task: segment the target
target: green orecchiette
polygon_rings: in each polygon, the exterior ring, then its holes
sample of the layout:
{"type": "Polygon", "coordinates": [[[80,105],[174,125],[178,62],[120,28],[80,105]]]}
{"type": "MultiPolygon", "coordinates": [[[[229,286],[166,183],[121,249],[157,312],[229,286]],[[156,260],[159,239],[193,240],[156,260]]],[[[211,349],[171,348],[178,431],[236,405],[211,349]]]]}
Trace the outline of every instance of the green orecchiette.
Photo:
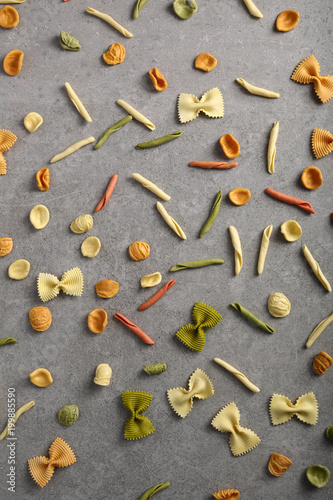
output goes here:
{"type": "Polygon", "coordinates": [[[201,302],[196,302],[193,308],[192,315],[194,324],[188,324],[184,326],[177,331],[176,336],[185,346],[193,350],[202,351],[205,344],[206,337],[205,336],[205,330],[212,328],[218,324],[221,321],[222,317],[218,312],[211,307],[201,302]]]}
{"type": "Polygon", "coordinates": [[[68,33],[63,31],[61,31],[59,40],[61,47],[65,49],[66,50],[74,51],[78,51],[82,48],[79,42],[75,37],[68,33]]]}
{"type": "Polygon", "coordinates": [[[212,225],[216,218],[219,212],[222,199],[222,191],[220,190],[217,195],[215,199],[214,203],[209,216],[201,230],[200,234],[200,238],[204,236],[204,234],[210,230],[212,226],[212,225]]]}
{"type": "Polygon", "coordinates": [[[324,466],[316,464],[311,466],[306,470],[306,475],[309,482],[314,486],[318,488],[321,488],[325,486],[328,482],[330,478],[330,472],[328,468],[324,466]]]}
{"type": "Polygon", "coordinates": [[[147,142],[140,143],[136,145],[136,149],[143,149],[155,147],[173,140],[181,136],[183,132],[184,131],[180,130],[179,131],[163,136],[147,142]]]}
{"type": "Polygon", "coordinates": [[[231,303],[231,306],[235,308],[238,312],[240,312],[242,316],[250,321],[259,327],[263,330],[269,333],[274,333],[275,331],[276,330],[261,320],[253,314],[247,309],[245,307],[238,303],[231,303]]]}
{"type": "Polygon", "coordinates": [[[58,415],[58,421],[62,424],[68,426],[69,426],[75,423],[79,416],[79,409],[77,405],[67,405],[65,406],[59,410],[58,415]]]}
{"type": "Polygon", "coordinates": [[[195,1],[193,0],[188,0],[188,4],[186,0],[174,0],[173,5],[174,10],[177,15],[182,19],[187,19],[191,17],[197,10],[197,6],[195,1]]]}

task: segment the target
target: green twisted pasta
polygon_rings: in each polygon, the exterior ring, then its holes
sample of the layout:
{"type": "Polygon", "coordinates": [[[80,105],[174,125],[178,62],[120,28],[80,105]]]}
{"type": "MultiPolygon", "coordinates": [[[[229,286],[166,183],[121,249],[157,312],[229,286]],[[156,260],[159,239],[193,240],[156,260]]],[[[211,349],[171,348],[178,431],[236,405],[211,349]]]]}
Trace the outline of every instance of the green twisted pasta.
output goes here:
{"type": "Polygon", "coordinates": [[[136,149],[144,149],[158,146],[165,143],[173,140],[181,136],[183,132],[184,131],[180,130],[179,131],[163,136],[147,142],[140,143],[136,145],[136,149]]]}
{"type": "Polygon", "coordinates": [[[113,125],[104,132],[99,139],[97,143],[94,147],[95,150],[99,149],[102,145],[108,138],[110,135],[117,131],[124,125],[130,121],[131,121],[133,116],[129,115],[124,118],[113,125]]]}
{"type": "Polygon", "coordinates": [[[146,3],[149,0],[138,0],[135,6],[133,14],[133,18],[136,19],[138,18],[139,14],[139,13],[142,8],[146,3]]]}
{"type": "Polygon", "coordinates": [[[0,339],[0,346],[2,346],[8,344],[15,343],[17,342],[16,339],[9,337],[11,338],[4,338],[0,339]]]}
{"type": "Polygon", "coordinates": [[[141,496],[139,500],[149,500],[152,496],[161,491],[165,489],[170,486],[170,482],[164,482],[166,483],[161,483],[154,486],[150,488],[141,496]]]}
{"type": "Polygon", "coordinates": [[[211,229],[212,225],[216,218],[219,212],[222,199],[222,191],[220,190],[217,195],[215,199],[214,203],[209,216],[201,230],[200,234],[200,238],[202,238],[206,232],[207,232],[211,229]]]}
{"type": "Polygon", "coordinates": [[[247,309],[245,307],[238,303],[231,303],[231,306],[235,308],[238,312],[240,312],[242,316],[250,321],[256,325],[263,330],[269,333],[274,333],[275,331],[276,330],[258,318],[247,309]]]}
{"type": "Polygon", "coordinates": [[[203,260],[199,260],[186,262],[177,264],[173,266],[173,267],[169,270],[173,272],[181,270],[195,268],[199,268],[208,266],[216,264],[222,264],[225,262],[221,259],[205,259],[203,260]]]}

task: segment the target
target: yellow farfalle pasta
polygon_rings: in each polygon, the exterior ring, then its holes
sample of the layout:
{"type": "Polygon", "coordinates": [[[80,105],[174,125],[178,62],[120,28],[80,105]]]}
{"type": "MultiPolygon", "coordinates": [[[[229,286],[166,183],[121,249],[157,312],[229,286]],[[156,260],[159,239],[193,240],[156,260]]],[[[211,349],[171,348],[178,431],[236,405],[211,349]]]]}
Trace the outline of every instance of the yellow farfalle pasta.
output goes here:
{"type": "Polygon", "coordinates": [[[117,99],[117,104],[124,108],[133,118],[142,123],[148,128],[151,130],[155,130],[155,125],[147,118],[134,108],[122,99],[117,99]]]}
{"type": "Polygon", "coordinates": [[[263,271],[266,257],[268,250],[270,239],[271,234],[273,229],[273,225],[270,225],[265,228],[263,232],[261,244],[258,261],[258,274],[261,275],[263,271]]]}
{"type": "Polygon", "coordinates": [[[178,98],[178,115],[181,123],[186,123],[193,120],[202,112],[206,115],[212,118],[220,118],[224,116],[224,104],[222,95],[219,89],[216,87],[209,90],[199,99],[195,96],[190,94],[181,93],[178,98]]]}
{"type": "Polygon", "coordinates": [[[93,122],[89,114],[79,98],[78,97],[71,86],[68,82],[65,82],[65,87],[70,98],[77,110],[84,119],[89,122],[93,122]]]}
{"type": "Polygon", "coordinates": [[[232,226],[229,226],[229,230],[233,247],[234,247],[235,255],[235,274],[237,275],[240,273],[243,263],[242,251],[241,244],[238,232],[236,228],[232,226]]]}
{"type": "Polygon", "coordinates": [[[275,172],[274,167],[276,151],[276,144],[278,136],[279,130],[279,123],[277,120],[274,124],[272,129],[270,133],[267,156],[268,170],[269,173],[272,174],[275,172]]]}
{"type": "Polygon", "coordinates": [[[330,284],[324,275],[318,263],[313,257],[306,245],[303,245],[302,249],[305,257],[314,273],[318,279],[324,287],[324,288],[330,292],[332,291],[331,285],[330,284]]]}
{"type": "Polygon", "coordinates": [[[14,417],[1,434],[0,437],[0,441],[2,440],[10,434],[11,430],[11,428],[15,428],[16,427],[16,423],[19,417],[28,410],[35,405],[35,401],[30,401],[18,409],[15,413],[14,417]]]}
{"type": "Polygon", "coordinates": [[[219,358],[214,358],[214,361],[221,366],[237,377],[245,386],[253,392],[258,393],[256,392],[260,392],[260,389],[251,382],[250,381],[245,375],[232,366],[226,362],[219,358]]]}
{"type": "Polygon", "coordinates": [[[163,191],[159,188],[153,183],[141,175],[137,173],[132,173],[132,177],[144,187],[158,196],[162,199],[166,201],[170,201],[170,196],[163,191]]]}
{"type": "Polygon", "coordinates": [[[255,86],[249,83],[242,78],[237,78],[237,82],[245,88],[249,93],[269,98],[279,98],[280,94],[269,90],[258,87],[255,86]]]}
{"type": "Polygon", "coordinates": [[[286,396],[279,394],[273,394],[270,401],[269,409],[271,420],[273,425],[279,425],[288,422],[294,415],[301,421],[310,425],[314,425],[317,423],[318,413],[318,405],[314,393],[313,392],[300,396],[297,400],[295,404],[292,404],[290,400],[286,396]]]}
{"type": "Polygon", "coordinates": [[[61,289],[66,295],[77,296],[81,296],[83,292],[83,275],[80,269],[76,267],[64,273],[60,281],[56,276],[51,274],[39,273],[37,283],[38,295],[43,302],[49,301],[58,295],[61,289]]]}
{"type": "Polygon", "coordinates": [[[170,216],[164,207],[160,202],[157,202],[156,206],[158,211],[169,226],[179,237],[185,240],[187,239],[187,238],[184,232],[177,222],[170,216]]]}

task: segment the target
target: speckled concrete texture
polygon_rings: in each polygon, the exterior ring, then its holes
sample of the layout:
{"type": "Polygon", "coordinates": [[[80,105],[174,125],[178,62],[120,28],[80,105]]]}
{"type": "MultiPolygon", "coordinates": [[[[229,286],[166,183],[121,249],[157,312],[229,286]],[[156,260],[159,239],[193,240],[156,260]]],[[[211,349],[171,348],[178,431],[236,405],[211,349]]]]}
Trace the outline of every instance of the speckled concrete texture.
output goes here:
{"type": "Polygon", "coordinates": [[[90,2],[30,0],[19,6],[20,24],[12,30],[0,29],[0,59],[15,47],[25,52],[21,74],[13,78],[0,71],[0,126],[18,135],[17,143],[5,154],[9,173],[0,179],[0,237],[11,236],[15,242],[12,253],[0,259],[1,292],[0,297],[1,337],[15,336],[17,343],[0,348],[1,404],[0,425],[6,427],[7,388],[15,387],[17,408],[32,399],[37,404],[16,423],[16,495],[7,490],[7,441],[0,443],[0,499],[138,500],[146,488],[168,480],[172,486],[157,495],[158,500],[210,500],[212,492],[227,488],[239,489],[242,500],[332,499],[332,481],[321,491],[310,486],[305,475],[307,466],[318,463],[333,469],[332,443],[324,438],[324,429],[332,423],[332,368],[321,377],[313,373],[312,360],[321,349],[332,354],[332,326],[328,328],[310,349],[305,348],[306,339],[316,325],[332,312],[332,297],[314,276],[302,253],[302,244],[306,244],[332,284],[332,156],[315,160],[309,140],[315,127],[333,131],[332,102],[321,104],[311,85],[299,85],[290,79],[293,69],[306,57],[314,53],[321,66],[321,74],[333,74],[332,45],[332,1],[304,1],[256,2],[265,17],[254,20],[241,0],[218,1],[198,0],[198,12],[185,22],[174,14],[171,0],[148,0],[137,20],[131,19],[135,1],[97,0],[90,2]],[[84,274],[84,294],[79,298],[62,295],[46,304],[54,317],[50,329],[44,333],[35,332],[29,325],[28,310],[39,305],[36,282],[39,271],[58,275],[78,265],[84,274]],[[243,457],[232,457],[226,434],[219,433],[209,424],[218,411],[233,400],[241,410],[241,425],[258,433],[262,443],[243,457]],[[273,393],[282,393],[294,402],[301,394],[314,391],[319,404],[319,420],[313,427],[294,419],[284,425],[272,427],[267,406],[273,393]],[[129,415],[122,405],[121,392],[132,388],[153,393],[153,400],[146,414],[157,428],[153,436],[130,443],[123,439],[123,426],[129,415]],[[28,458],[46,454],[51,443],[58,436],[69,442],[77,457],[77,464],[58,471],[43,490],[33,483],[27,468],[28,458]],[[188,351],[175,337],[176,330],[190,321],[194,302],[203,301],[218,310],[224,318],[217,327],[207,332],[207,342],[202,353],[188,351]],[[196,401],[190,415],[182,420],[172,411],[166,397],[167,388],[186,387],[190,374],[198,367],[208,373],[216,393],[207,401],[196,401]],[[119,97],[129,102],[157,125],[154,132],[133,120],[112,136],[97,152],[90,145],[56,164],[48,165],[51,158],[73,143],[91,135],[97,139],[108,127],[127,115],[115,102],[119,97]],[[183,92],[200,96],[214,86],[223,92],[225,117],[214,120],[201,115],[191,123],[180,125],[177,115],[177,95],[183,92]],[[217,140],[227,131],[237,138],[241,147],[237,168],[227,171],[207,171],[188,167],[189,160],[226,160],[217,140]],[[156,209],[157,198],[130,177],[134,171],[148,178],[172,196],[164,206],[187,233],[187,241],[180,240],[162,220],[156,209]],[[100,237],[102,248],[96,259],[82,257],[80,246],[87,235],[72,234],[68,226],[78,215],[92,213],[95,223],[88,235],[100,237]],[[141,313],[137,309],[156,289],[140,289],[140,277],[160,270],[163,276],[161,285],[174,278],[177,283],[158,304],[141,313]],[[291,313],[285,319],[273,319],[267,311],[267,298],[273,292],[283,292],[291,301],[291,313]],[[311,202],[316,212],[314,216],[265,195],[266,186],[311,202]],[[238,301],[276,329],[272,336],[246,322],[229,305],[238,301]],[[179,261],[223,257],[225,265],[172,273],[168,270],[179,261]],[[275,19],[281,11],[292,8],[300,12],[300,24],[288,34],[275,31],[275,19]],[[87,315],[93,308],[104,307],[110,318],[104,333],[96,336],[87,329],[87,315]],[[273,478],[266,469],[271,452],[283,453],[294,462],[282,478],[273,478]],[[314,192],[305,190],[299,180],[303,169],[311,164],[321,168],[324,184],[314,192]],[[244,372],[262,391],[253,395],[241,382],[212,361],[218,356],[244,372]],[[88,5],[111,15],[135,35],[128,40],[108,25],[85,12],[88,5]],[[240,276],[234,276],[234,256],[227,226],[236,226],[243,246],[244,264],[240,276]],[[268,175],[266,161],[268,139],[273,122],[280,122],[274,175],[268,175]],[[126,315],[155,340],[155,346],[147,346],[113,317],[116,311],[126,315]],[[274,226],[264,272],[258,277],[256,269],[263,228],[270,224],[274,226]],[[219,189],[224,193],[220,212],[211,231],[199,240],[199,233],[219,189]],[[44,204],[50,209],[50,223],[37,232],[29,223],[29,211],[37,204],[44,204]],[[31,261],[31,274],[23,281],[11,281],[6,273],[10,264],[21,257],[31,261]],[[179,139],[152,150],[135,150],[135,145],[180,129],[185,132],[179,139]],[[280,93],[280,99],[266,99],[251,95],[235,82],[237,77],[280,93]],[[116,41],[127,48],[124,63],[113,67],[104,64],[102,54],[116,41]],[[121,286],[116,297],[105,301],[95,294],[95,284],[105,278],[117,280],[121,286]],[[57,421],[58,410],[66,404],[78,404],[81,416],[73,426],[66,428],[57,421]],[[303,227],[302,239],[288,244],[280,233],[280,224],[293,218],[303,227]],[[54,377],[54,384],[43,390],[30,384],[29,374],[38,367],[48,368],[54,377]],[[64,85],[68,80],[92,116],[92,123],[85,122],[69,100],[64,85]],[[136,263],[128,257],[128,246],[137,239],[151,244],[149,259],[136,263]],[[194,69],[194,57],[207,50],[218,59],[218,65],[210,74],[194,69]],[[99,363],[109,363],[113,371],[110,387],[97,387],[92,380],[99,363]],[[252,190],[249,204],[238,208],[228,201],[228,192],[238,186],[252,190]],[[63,51],[58,42],[60,30],[68,31],[81,41],[81,52],[63,51]],[[93,212],[114,172],[120,177],[111,199],[100,213],[93,212]],[[41,114],[45,123],[32,135],[23,128],[23,117],[32,110],[41,114]],[[156,92],[147,73],[156,66],[168,80],[168,90],[156,92]],[[38,169],[50,167],[50,191],[39,192],[34,178],[38,169]],[[167,372],[151,377],[142,372],[146,363],[167,362],[167,372]]]}

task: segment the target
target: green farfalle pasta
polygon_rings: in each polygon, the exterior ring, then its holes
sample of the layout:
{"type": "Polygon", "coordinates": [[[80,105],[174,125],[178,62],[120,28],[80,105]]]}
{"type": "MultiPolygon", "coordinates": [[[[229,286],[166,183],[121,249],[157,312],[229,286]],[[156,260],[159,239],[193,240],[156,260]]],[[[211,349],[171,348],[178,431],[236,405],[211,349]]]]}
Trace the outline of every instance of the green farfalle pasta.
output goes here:
{"type": "Polygon", "coordinates": [[[94,147],[95,150],[99,149],[109,136],[120,129],[121,127],[127,123],[132,120],[132,117],[133,116],[129,115],[124,118],[113,125],[104,132],[99,139],[97,143],[94,147]]]}
{"type": "Polygon", "coordinates": [[[16,339],[9,337],[11,338],[1,338],[0,341],[0,346],[2,346],[8,344],[15,343],[17,342],[16,339]]]}
{"type": "Polygon", "coordinates": [[[63,31],[61,31],[59,40],[61,47],[65,49],[66,50],[74,51],[78,51],[82,48],[79,42],[75,37],[68,33],[63,31]]]}
{"type": "Polygon", "coordinates": [[[163,136],[147,142],[140,143],[136,145],[136,149],[143,149],[155,147],[173,140],[181,136],[183,132],[184,131],[180,130],[179,131],[163,136]]]}
{"type": "Polygon", "coordinates": [[[143,369],[147,374],[152,375],[162,373],[166,371],[167,367],[166,363],[156,363],[158,364],[154,364],[146,365],[143,369]]]}
{"type": "Polygon", "coordinates": [[[206,337],[205,336],[205,330],[211,329],[221,321],[222,317],[215,309],[201,302],[196,302],[193,308],[192,315],[194,324],[188,324],[184,326],[177,331],[176,336],[184,345],[190,349],[198,351],[202,351],[205,344],[206,337]]]}
{"type": "Polygon", "coordinates": [[[187,262],[176,264],[169,270],[173,272],[182,270],[186,269],[199,268],[217,264],[221,265],[225,262],[221,259],[206,259],[202,260],[190,261],[187,262]]]}
{"type": "Polygon", "coordinates": [[[188,0],[188,4],[186,0],[174,0],[173,5],[174,10],[177,15],[182,19],[187,19],[191,17],[197,10],[197,6],[195,1],[193,0],[188,0]]]}
{"type": "Polygon", "coordinates": [[[136,19],[138,18],[139,14],[139,13],[142,8],[146,3],[149,0],[138,0],[135,6],[133,14],[133,18],[136,19]]]}
{"type": "Polygon", "coordinates": [[[201,230],[200,235],[201,239],[204,235],[206,233],[211,229],[212,225],[216,218],[219,212],[222,199],[222,191],[220,190],[217,195],[215,199],[214,203],[209,216],[201,230]]]}
{"type": "Polygon", "coordinates": [[[161,491],[169,487],[170,486],[170,482],[164,482],[166,483],[161,483],[154,486],[150,488],[141,496],[139,500],[149,500],[152,496],[161,491]]]}
{"type": "Polygon", "coordinates": [[[122,399],[124,407],[131,413],[131,417],[126,421],[124,429],[124,437],[128,440],[134,440],[143,438],[153,433],[155,429],[151,421],[145,416],[140,414],[147,410],[152,400],[152,394],[141,391],[130,390],[122,393],[122,399]]]}
{"type": "Polygon", "coordinates": [[[253,314],[247,309],[245,307],[238,303],[231,303],[231,306],[235,308],[237,311],[241,313],[243,317],[247,319],[259,327],[263,330],[269,333],[274,333],[275,331],[276,330],[261,320],[253,314]]]}
{"type": "Polygon", "coordinates": [[[318,488],[322,488],[322,487],[326,486],[330,478],[330,472],[328,468],[324,466],[317,464],[310,466],[306,471],[306,475],[309,482],[314,486],[318,488]]]}

